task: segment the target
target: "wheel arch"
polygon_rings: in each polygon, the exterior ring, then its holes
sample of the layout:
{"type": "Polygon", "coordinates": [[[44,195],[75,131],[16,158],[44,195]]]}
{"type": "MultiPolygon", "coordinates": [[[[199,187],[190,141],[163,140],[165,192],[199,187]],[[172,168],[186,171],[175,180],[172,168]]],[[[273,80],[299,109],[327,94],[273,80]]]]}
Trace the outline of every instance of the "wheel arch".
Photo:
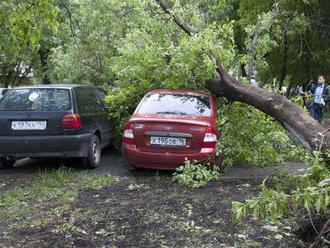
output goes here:
{"type": "Polygon", "coordinates": [[[99,139],[102,144],[102,134],[100,130],[98,129],[97,128],[94,132],[94,136],[95,134],[99,139]]]}

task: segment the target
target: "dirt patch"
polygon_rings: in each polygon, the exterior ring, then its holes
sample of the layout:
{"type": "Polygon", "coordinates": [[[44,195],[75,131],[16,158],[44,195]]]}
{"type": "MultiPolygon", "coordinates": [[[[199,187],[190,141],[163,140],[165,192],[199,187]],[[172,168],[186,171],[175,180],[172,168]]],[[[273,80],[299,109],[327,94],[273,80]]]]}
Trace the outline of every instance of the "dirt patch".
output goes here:
{"type": "Polygon", "coordinates": [[[68,205],[60,205],[56,202],[48,204],[48,208],[52,210],[51,214],[46,211],[35,219],[20,220],[15,223],[16,227],[4,234],[0,235],[0,246],[31,247],[160,247],[303,247],[304,244],[300,241],[283,226],[277,227],[276,232],[265,228],[269,223],[258,222],[251,220],[245,223],[233,223],[231,217],[231,202],[235,200],[242,201],[256,194],[259,189],[260,180],[220,180],[211,183],[200,189],[191,189],[180,186],[172,181],[171,177],[166,176],[156,177],[130,177],[100,189],[89,189],[81,190],[75,200],[68,205]]]}
{"type": "Polygon", "coordinates": [[[1,169],[0,172],[0,193],[14,189],[15,187],[19,187],[23,188],[28,186],[32,184],[38,176],[35,174],[28,174],[20,172],[12,172],[12,170],[7,170],[1,169]],[[22,180],[17,180],[19,179],[24,179],[22,180]]]}

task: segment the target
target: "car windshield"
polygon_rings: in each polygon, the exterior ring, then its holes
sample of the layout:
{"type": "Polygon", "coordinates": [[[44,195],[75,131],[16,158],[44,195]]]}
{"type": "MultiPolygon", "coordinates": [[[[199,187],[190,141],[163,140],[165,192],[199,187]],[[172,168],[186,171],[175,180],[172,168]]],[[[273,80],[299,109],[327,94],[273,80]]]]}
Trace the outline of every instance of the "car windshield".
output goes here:
{"type": "Polygon", "coordinates": [[[70,93],[68,89],[38,89],[32,88],[30,89],[16,89],[10,90],[1,98],[0,103],[0,111],[63,111],[71,109],[70,93]]]}
{"type": "Polygon", "coordinates": [[[186,115],[207,116],[211,115],[210,101],[210,97],[202,95],[182,94],[158,93],[160,94],[149,94],[144,97],[139,107],[136,112],[138,114],[157,114],[180,115],[186,115]]]}

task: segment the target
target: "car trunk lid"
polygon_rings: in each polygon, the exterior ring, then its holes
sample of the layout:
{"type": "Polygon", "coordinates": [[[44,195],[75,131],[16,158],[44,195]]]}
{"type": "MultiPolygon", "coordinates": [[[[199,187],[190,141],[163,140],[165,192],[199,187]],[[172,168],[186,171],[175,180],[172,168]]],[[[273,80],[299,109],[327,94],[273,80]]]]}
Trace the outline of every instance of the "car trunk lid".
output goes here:
{"type": "Polygon", "coordinates": [[[204,136],[206,127],[210,125],[208,117],[184,116],[162,115],[142,115],[131,118],[130,122],[132,125],[137,148],[143,151],[158,152],[185,153],[194,153],[200,151],[204,136]],[[170,143],[163,144],[167,142],[170,143]]]}

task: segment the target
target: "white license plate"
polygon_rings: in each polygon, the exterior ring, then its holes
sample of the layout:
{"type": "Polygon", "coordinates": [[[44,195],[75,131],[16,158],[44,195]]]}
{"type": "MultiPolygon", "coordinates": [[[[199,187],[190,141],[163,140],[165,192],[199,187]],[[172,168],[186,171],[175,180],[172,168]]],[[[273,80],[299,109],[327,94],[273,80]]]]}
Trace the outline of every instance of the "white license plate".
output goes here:
{"type": "Polygon", "coordinates": [[[150,144],[155,145],[173,146],[185,146],[186,144],[186,138],[181,138],[167,137],[163,137],[151,136],[150,140],[150,144]]]}
{"type": "Polygon", "coordinates": [[[44,130],[46,129],[47,123],[46,121],[12,121],[11,126],[12,130],[44,130]]]}

